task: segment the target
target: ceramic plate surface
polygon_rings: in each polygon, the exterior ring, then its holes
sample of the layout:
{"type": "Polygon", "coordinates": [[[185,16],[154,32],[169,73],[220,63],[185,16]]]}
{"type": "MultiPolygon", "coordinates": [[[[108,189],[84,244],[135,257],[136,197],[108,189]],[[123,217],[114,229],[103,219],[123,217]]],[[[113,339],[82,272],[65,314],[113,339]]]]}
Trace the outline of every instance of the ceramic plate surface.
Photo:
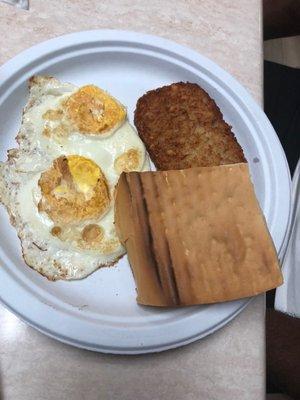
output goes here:
{"type": "MultiPolygon", "coordinates": [[[[22,110],[27,100],[27,79],[34,74],[47,74],[78,85],[93,83],[105,89],[127,106],[131,123],[137,99],[148,90],[179,81],[195,82],[202,86],[218,104],[226,120],[232,127],[249,163],[256,192],[278,251],[282,251],[290,213],[290,177],[285,157],[274,130],[263,112],[241,85],[217,65],[193,51],[161,38],[131,32],[99,30],[76,33],[56,38],[33,47],[21,53],[0,68],[0,109],[1,159],[6,160],[6,150],[17,146],[14,139],[19,128],[22,110]]],[[[116,267],[100,269],[84,280],[71,282],[50,282],[26,266],[22,258],[20,244],[15,231],[10,225],[6,211],[1,206],[0,245],[0,296],[3,303],[24,321],[48,335],[66,343],[97,351],[124,354],[133,354],[160,351],[184,345],[209,334],[223,326],[235,316],[249,303],[249,299],[212,305],[163,310],[138,306],[135,300],[136,295],[134,282],[127,259],[123,257],[116,267]]]]}

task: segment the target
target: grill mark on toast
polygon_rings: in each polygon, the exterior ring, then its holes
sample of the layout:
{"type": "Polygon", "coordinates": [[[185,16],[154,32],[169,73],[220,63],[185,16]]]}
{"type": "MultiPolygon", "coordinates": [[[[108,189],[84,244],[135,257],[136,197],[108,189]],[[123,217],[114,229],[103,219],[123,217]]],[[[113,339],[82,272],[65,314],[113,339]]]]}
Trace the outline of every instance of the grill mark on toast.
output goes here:
{"type": "MultiPolygon", "coordinates": [[[[171,297],[175,305],[180,303],[180,299],[179,292],[176,280],[170,250],[170,246],[169,244],[167,235],[163,235],[161,240],[164,240],[165,246],[167,250],[167,256],[168,260],[167,265],[168,283],[170,283],[169,288],[171,293],[171,297]]],[[[159,199],[159,195],[157,183],[155,179],[153,179],[155,195],[159,199]]],[[[166,229],[166,227],[164,223],[164,220],[162,220],[163,226],[164,224],[164,229],[166,229]]]]}
{"type": "Polygon", "coordinates": [[[161,288],[162,286],[162,282],[160,274],[159,266],[156,259],[153,244],[153,237],[150,224],[149,217],[148,209],[144,193],[144,189],[142,181],[140,174],[131,174],[137,178],[137,182],[139,186],[141,191],[142,209],[145,220],[147,238],[146,238],[149,245],[150,251],[149,253],[152,261],[152,265],[154,266],[154,270],[161,288]]]}

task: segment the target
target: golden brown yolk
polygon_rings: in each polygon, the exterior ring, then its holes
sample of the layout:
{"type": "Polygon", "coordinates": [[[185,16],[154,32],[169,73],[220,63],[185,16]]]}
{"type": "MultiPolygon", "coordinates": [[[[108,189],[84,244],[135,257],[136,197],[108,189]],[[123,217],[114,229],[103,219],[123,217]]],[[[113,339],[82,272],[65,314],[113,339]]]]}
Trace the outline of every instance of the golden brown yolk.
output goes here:
{"type": "Polygon", "coordinates": [[[65,102],[63,106],[66,112],[67,118],[70,119],[81,133],[92,134],[102,134],[110,130],[115,128],[123,122],[126,116],[126,111],[124,107],[117,102],[117,101],[104,91],[93,85],[88,85],[81,88],[69,97],[65,102]]]}
{"type": "Polygon", "coordinates": [[[46,171],[42,173],[38,183],[41,190],[42,197],[38,205],[38,209],[47,213],[50,218],[58,225],[77,223],[89,219],[101,217],[107,210],[110,203],[109,192],[106,179],[99,166],[89,159],[76,155],[69,156],[61,156],[54,161],[52,167],[46,171]]]}

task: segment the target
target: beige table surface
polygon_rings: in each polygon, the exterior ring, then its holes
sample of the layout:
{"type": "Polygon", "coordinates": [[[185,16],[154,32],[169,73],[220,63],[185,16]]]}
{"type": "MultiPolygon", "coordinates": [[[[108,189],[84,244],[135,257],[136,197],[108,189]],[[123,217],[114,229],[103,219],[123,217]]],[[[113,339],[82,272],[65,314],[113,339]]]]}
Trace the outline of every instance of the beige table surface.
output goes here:
{"type": "MultiPolygon", "coordinates": [[[[211,336],[183,348],[153,355],[141,356],[115,356],[103,355],[74,348],[57,342],[28,327],[0,305],[0,399],[5,400],[36,400],[63,399],[110,400],[259,400],[265,397],[264,297],[260,296],[254,300],[242,314],[224,328],[211,336]]],[[[191,47],[210,58],[231,73],[248,89],[259,103],[262,99],[262,72],[261,11],[260,0],[117,0],[31,0],[30,11],[25,11],[0,3],[0,64],[31,45],[58,35],[74,31],[99,28],[121,28],[159,35],[191,47]]]]}

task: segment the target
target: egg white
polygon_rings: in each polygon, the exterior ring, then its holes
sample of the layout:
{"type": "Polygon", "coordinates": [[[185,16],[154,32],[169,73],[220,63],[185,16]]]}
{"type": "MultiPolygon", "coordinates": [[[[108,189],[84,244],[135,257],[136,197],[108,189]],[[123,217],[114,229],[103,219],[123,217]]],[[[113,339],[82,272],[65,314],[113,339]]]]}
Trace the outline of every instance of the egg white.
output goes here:
{"type": "Polygon", "coordinates": [[[21,240],[24,258],[27,264],[52,280],[61,279],[80,279],[88,275],[101,266],[113,264],[126,252],[117,237],[114,226],[113,197],[113,192],[120,174],[114,169],[114,162],[117,157],[131,149],[137,149],[140,155],[139,164],[137,170],[149,170],[148,158],[145,153],[145,147],[132,126],[126,121],[109,135],[102,137],[91,135],[85,135],[75,131],[66,137],[57,139],[53,137],[48,138],[43,135],[43,131],[45,122],[43,116],[46,111],[57,108],[65,99],[78,89],[74,85],[62,83],[53,78],[43,77],[35,77],[31,85],[29,100],[24,110],[21,128],[17,137],[19,148],[9,151],[8,161],[0,164],[0,181],[1,201],[7,208],[13,223],[21,240]],[[96,250],[89,250],[80,248],[75,244],[69,241],[63,241],[51,234],[51,230],[54,224],[46,213],[38,211],[37,205],[42,196],[38,183],[41,173],[50,168],[54,160],[61,155],[79,155],[92,160],[99,166],[107,179],[111,200],[110,208],[106,214],[98,220],[92,220],[84,223],[96,223],[100,225],[104,232],[105,241],[114,241],[115,247],[112,252],[107,253],[96,250]]]}

